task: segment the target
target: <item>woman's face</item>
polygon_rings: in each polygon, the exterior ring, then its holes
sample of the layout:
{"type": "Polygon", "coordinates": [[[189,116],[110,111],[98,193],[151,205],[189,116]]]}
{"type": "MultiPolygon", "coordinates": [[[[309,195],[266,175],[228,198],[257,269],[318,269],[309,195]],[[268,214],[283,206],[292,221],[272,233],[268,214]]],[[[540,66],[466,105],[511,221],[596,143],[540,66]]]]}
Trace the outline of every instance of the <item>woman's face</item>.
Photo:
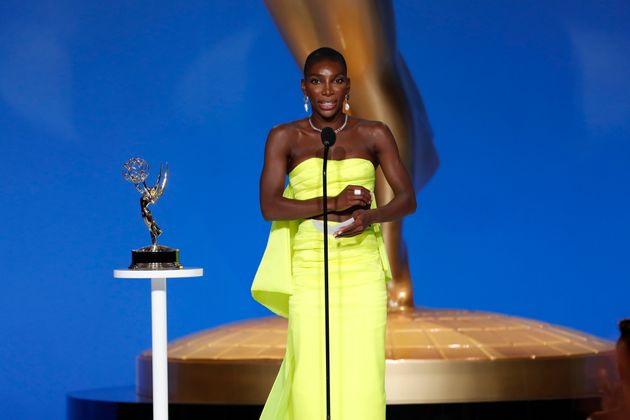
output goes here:
{"type": "Polygon", "coordinates": [[[342,65],[335,61],[327,60],[321,60],[314,63],[309,69],[305,79],[302,80],[302,89],[305,95],[309,97],[314,113],[318,113],[325,118],[329,118],[341,112],[345,96],[350,92],[350,80],[344,72],[342,65]]]}

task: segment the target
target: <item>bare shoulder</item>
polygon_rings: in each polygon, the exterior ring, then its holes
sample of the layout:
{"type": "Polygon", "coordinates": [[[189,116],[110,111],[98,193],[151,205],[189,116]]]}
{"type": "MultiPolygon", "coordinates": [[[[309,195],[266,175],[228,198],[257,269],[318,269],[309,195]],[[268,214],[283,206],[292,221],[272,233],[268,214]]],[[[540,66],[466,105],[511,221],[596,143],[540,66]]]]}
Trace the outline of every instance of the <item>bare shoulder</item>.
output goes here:
{"type": "Polygon", "coordinates": [[[383,121],[360,119],[356,118],[356,125],[357,133],[362,139],[369,140],[373,146],[382,146],[394,142],[394,138],[391,131],[387,125],[383,121]]]}
{"type": "Polygon", "coordinates": [[[275,126],[271,128],[268,134],[267,141],[269,143],[281,143],[285,142],[290,138],[293,131],[292,123],[284,123],[275,126]]]}
{"type": "Polygon", "coordinates": [[[292,140],[296,138],[303,129],[303,119],[280,124],[275,126],[270,129],[267,139],[267,143],[268,147],[290,149],[292,140]]]}

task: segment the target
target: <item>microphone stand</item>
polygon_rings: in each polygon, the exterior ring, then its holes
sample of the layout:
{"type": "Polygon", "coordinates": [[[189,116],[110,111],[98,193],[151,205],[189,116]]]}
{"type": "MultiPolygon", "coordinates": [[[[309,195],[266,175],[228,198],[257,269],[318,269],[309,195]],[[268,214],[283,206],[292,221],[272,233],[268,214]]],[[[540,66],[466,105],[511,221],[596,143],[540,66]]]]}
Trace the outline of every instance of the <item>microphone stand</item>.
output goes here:
{"type": "Polygon", "coordinates": [[[334,145],[336,141],[336,131],[329,127],[324,127],[321,131],[321,139],[324,147],[323,168],[322,174],[323,182],[323,216],[324,260],[324,284],[325,306],[325,347],[326,369],[326,419],[330,420],[330,363],[329,328],[329,297],[328,282],[329,278],[328,259],[328,215],[327,176],[327,169],[328,155],[330,147],[334,145]]]}
{"type": "Polygon", "coordinates": [[[325,348],[326,370],[326,419],[330,420],[330,361],[329,338],[329,305],[328,282],[329,273],[328,264],[328,214],[327,203],[328,199],[327,194],[327,166],[329,147],[328,143],[324,143],[324,147],[323,170],[322,174],[323,180],[323,220],[324,252],[324,286],[325,308],[325,348]]]}

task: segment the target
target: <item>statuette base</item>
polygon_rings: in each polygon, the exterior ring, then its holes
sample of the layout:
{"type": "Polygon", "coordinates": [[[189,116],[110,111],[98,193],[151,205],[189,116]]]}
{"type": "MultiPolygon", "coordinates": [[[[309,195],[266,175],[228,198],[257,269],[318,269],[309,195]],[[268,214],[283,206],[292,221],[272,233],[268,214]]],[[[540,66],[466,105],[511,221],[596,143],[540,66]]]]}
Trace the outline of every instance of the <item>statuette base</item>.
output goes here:
{"type": "Polygon", "coordinates": [[[179,261],[179,249],[170,248],[165,246],[158,245],[156,246],[149,246],[137,249],[132,251],[132,262],[128,269],[135,270],[174,270],[183,268],[179,261]]]}

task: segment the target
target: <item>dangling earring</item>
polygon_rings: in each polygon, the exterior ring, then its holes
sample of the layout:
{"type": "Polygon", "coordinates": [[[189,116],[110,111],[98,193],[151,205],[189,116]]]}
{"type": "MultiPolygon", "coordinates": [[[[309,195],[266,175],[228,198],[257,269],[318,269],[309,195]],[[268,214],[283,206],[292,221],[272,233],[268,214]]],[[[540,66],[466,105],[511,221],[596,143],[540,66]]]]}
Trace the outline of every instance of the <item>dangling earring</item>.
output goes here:
{"type": "Polygon", "coordinates": [[[347,95],[345,96],[344,111],[347,113],[350,109],[349,99],[349,95],[347,95]]]}
{"type": "Polygon", "coordinates": [[[309,108],[308,104],[309,100],[307,96],[305,94],[304,99],[304,106],[305,112],[309,113],[309,108]]]}

